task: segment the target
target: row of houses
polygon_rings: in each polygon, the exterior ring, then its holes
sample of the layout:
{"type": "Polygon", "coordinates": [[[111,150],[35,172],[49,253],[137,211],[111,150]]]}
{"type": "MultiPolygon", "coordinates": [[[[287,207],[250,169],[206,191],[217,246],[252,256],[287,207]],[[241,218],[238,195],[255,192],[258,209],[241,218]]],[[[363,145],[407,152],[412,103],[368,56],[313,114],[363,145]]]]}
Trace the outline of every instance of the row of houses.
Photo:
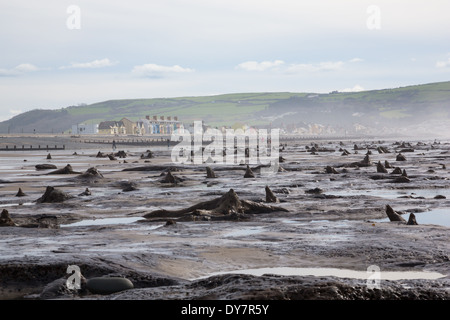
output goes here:
{"type": "Polygon", "coordinates": [[[118,121],[104,121],[97,124],[77,124],[72,126],[72,134],[86,134],[93,135],[91,134],[110,135],[141,135],[164,134],[171,134],[176,130],[184,130],[184,126],[182,122],[178,120],[178,117],[164,116],[153,116],[152,119],[149,115],[144,118],[134,121],[127,118],[123,118],[118,121]]]}

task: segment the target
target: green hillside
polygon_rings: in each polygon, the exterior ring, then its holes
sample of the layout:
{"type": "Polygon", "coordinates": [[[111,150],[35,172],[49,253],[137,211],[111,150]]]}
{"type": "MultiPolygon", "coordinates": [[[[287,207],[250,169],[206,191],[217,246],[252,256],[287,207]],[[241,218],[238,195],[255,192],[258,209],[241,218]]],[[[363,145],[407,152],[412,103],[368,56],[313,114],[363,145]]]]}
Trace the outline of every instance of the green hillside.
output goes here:
{"type": "Polygon", "coordinates": [[[252,125],[290,127],[302,124],[315,123],[334,126],[349,127],[358,124],[375,128],[409,125],[433,119],[444,120],[450,119],[450,82],[442,82],[400,88],[347,93],[336,92],[327,94],[281,92],[222,94],[213,96],[144,99],[112,100],[81,106],[73,106],[56,110],[34,110],[20,114],[9,120],[0,123],[0,133],[36,132],[44,133],[68,131],[74,123],[97,123],[107,120],[119,120],[124,117],[134,120],[148,116],[176,116],[185,123],[191,123],[195,120],[202,120],[213,126],[230,126],[236,123],[246,123],[252,125]]]}

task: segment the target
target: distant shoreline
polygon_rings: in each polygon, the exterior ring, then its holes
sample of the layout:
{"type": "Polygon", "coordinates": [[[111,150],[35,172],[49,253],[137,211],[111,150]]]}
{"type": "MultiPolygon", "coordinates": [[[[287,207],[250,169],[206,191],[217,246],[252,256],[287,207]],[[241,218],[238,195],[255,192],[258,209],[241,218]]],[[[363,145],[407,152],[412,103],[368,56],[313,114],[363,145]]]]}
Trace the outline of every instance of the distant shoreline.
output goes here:
{"type": "MultiPolygon", "coordinates": [[[[50,147],[63,147],[67,150],[92,149],[103,149],[115,140],[118,147],[136,147],[149,148],[156,146],[166,146],[170,135],[150,135],[146,136],[128,135],[81,135],[59,134],[4,134],[0,136],[0,150],[7,147],[13,149],[16,145],[17,152],[22,151],[22,145],[27,151],[32,147],[35,151],[40,146],[40,150],[45,151],[46,146],[50,147]]],[[[382,136],[377,137],[373,136],[331,136],[319,135],[315,136],[295,135],[290,134],[288,135],[280,135],[280,144],[291,143],[306,143],[318,141],[371,141],[386,140],[401,141],[422,140],[420,141],[448,140],[444,138],[426,137],[382,136]]],[[[176,142],[171,141],[170,147],[176,145],[176,142]]]]}

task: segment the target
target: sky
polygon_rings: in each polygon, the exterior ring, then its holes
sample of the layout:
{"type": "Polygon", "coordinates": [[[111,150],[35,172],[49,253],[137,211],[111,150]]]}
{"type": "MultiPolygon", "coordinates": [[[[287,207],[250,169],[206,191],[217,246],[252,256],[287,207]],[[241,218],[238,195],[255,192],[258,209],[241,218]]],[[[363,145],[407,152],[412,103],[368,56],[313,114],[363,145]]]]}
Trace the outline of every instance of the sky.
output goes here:
{"type": "Polygon", "coordinates": [[[306,92],[357,91],[398,87],[450,80],[450,1],[446,0],[371,0],[323,0],[309,1],[287,0],[108,0],[67,0],[14,1],[0,0],[0,122],[32,109],[57,109],[69,106],[115,99],[153,98],[209,95],[245,92],[306,92]]]}

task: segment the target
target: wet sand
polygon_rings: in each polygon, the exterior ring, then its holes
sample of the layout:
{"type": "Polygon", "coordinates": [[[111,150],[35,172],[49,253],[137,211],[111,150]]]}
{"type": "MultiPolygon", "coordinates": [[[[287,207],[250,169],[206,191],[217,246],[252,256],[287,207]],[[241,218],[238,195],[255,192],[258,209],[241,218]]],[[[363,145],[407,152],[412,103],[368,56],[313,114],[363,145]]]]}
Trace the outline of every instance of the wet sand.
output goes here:
{"type": "Polygon", "coordinates": [[[279,164],[286,170],[270,177],[261,175],[255,167],[255,178],[244,178],[245,166],[229,166],[216,164],[188,165],[174,165],[170,159],[170,150],[167,146],[147,147],[117,146],[128,154],[126,158],[96,158],[97,152],[112,153],[109,145],[87,145],[61,138],[66,150],[50,151],[52,159],[48,160],[46,151],[0,152],[0,211],[6,209],[17,226],[0,228],[0,299],[7,299],[321,299],[448,299],[450,286],[450,247],[448,226],[439,222],[423,224],[418,213],[432,214],[435,209],[450,213],[450,144],[446,141],[408,141],[411,145],[402,145],[395,140],[381,141],[316,141],[318,151],[312,154],[313,141],[290,141],[279,154],[286,160],[279,164]],[[265,188],[267,184],[281,202],[272,205],[289,210],[267,213],[245,214],[245,219],[209,220],[194,214],[180,219],[170,217],[176,224],[166,225],[169,218],[144,219],[144,215],[160,209],[176,210],[219,197],[232,188],[241,199],[265,203],[265,188]],[[219,274],[247,269],[287,267],[294,268],[334,268],[364,272],[374,264],[382,272],[436,272],[443,275],[439,279],[382,280],[378,289],[369,288],[366,280],[331,276],[219,274]],[[96,295],[84,290],[67,290],[61,282],[67,278],[67,265],[78,265],[85,278],[115,275],[126,277],[134,283],[135,289],[108,295],[96,295]],[[84,172],[93,166],[104,176],[93,179],[80,179],[79,174],[63,175],[50,175],[51,170],[35,170],[36,164],[54,164],[59,169],[70,163],[74,171],[84,172]],[[409,183],[396,183],[390,169],[387,174],[377,173],[377,162],[386,160],[407,172],[409,183]],[[60,203],[34,203],[43,194],[48,185],[70,194],[72,198],[60,203]],[[384,221],[387,203],[407,219],[410,213],[416,213],[418,225],[384,221]],[[161,183],[163,168],[175,168],[172,174],[184,180],[176,185],[161,183]],[[56,216],[58,228],[46,228],[37,222],[44,216],[56,216]],[[371,166],[356,167],[349,164],[362,161],[368,149],[371,166]],[[218,178],[206,179],[206,166],[213,168],[218,178]],[[404,149],[414,149],[402,153],[408,161],[396,161],[396,155],[404,149]],[[155,154],[153,159],[140,159],[148,148],[155,154]],[[147,171],[123,171],[123,169],[148,166],[147,171]],[[339,174],[326,174],[326,166],[333,166],[339,174]],[[377,153],[377,146],[387,147],[391,153],[377,153]],[[130,183],[136,187],[134,191],[122,191],[130,183]],[[88,197],[80,195],[87,187],[92,192],[88,197]],[[27,196],[15,197],[20,187],[27,196]],[[342,156],[342,149],[349,150],[349,155],[342,156]],[[322,189],[317,193],[307,193],[316,188],[322,189]],[[70,224],[84,221],[86,225],[70,224]],[[355,143],[362,148],[355,150],[355,143]]]}

